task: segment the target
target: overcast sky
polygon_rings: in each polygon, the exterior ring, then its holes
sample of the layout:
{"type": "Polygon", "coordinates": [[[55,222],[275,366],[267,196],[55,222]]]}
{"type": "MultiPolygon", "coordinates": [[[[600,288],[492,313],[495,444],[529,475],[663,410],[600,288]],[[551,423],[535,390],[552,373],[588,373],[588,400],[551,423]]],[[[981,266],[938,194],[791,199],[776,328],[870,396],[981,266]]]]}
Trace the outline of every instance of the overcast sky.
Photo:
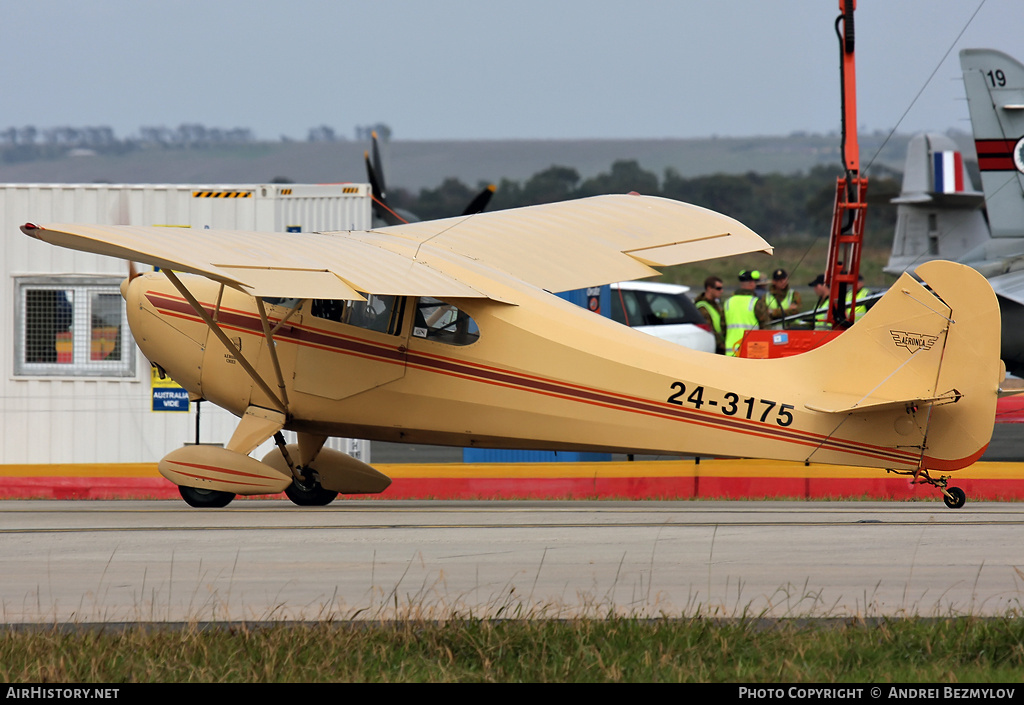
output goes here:
{"type": "MultiPolygon", "coordinates": [[[[120,138],[138,133],[139,126],[177,126],[187,121],[220,128],[249,127],[260,139],[305,138],[310,127],[325,124],[351,139],[356,125],[387,122],[395,139],[634,138],[771,135],[839,130],[839,49],[832,25],[838,13],[837,0],[399,0],[290,0],[286,2],[218,0],[165,0],[159,4],[134,0],[0,0],[4,30],[0,45],[1,127],[111,126],[120,138]]],[[[1024,0],[859,0],[856,16],[859,123],[862,130],[969,130],[957,54],[964,47],[992,47],[1024,60],[1024,0]]]]}

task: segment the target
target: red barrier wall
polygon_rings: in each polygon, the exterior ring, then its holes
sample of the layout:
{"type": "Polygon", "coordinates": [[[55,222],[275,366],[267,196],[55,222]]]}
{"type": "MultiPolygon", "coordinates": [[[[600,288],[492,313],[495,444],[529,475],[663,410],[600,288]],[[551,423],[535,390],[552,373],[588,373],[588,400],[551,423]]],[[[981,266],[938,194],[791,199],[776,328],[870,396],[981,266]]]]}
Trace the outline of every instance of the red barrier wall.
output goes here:
{"type": "MultiPolygon", "coordinates": [[[[644,462],[457,464],[381,464],[374,466],[394,481],[379,499],[510,499],[514,498],[731,499],[788,498],[939,499],[936,489],[911,483],[910,478],[873,469],[750,460],[684,460],[644,462]]],[[[0,498],[95,499],[178,499],[177,488],[157,473],[155,464],[117,465],[0,465],[0,498]]],[[[965,490],[969,500],[1024,500],[1024,463],[980,462],[953,474],[950,484],[965,490]]]]}

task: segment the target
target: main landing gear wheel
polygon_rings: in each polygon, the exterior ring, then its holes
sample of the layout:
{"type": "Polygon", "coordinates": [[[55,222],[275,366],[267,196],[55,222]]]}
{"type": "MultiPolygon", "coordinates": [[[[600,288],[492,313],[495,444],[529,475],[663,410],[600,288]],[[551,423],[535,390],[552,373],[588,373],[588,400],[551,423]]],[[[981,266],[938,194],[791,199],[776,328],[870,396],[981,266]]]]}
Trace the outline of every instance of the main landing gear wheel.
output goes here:
{"type": "Polygon", "coordinates": [[[294,479],[284,491],[288,498],[295,504],[299,506],[325,506],[331,503],[338,496],[338,492],[324,489],[318,480],[313,479],[307,471],[305,480],[294,479]]]}
{"type": "Polygon", "coordinates": [[[949,487],[943,496],[943,500],[947,507],[954,509],[962,508],[966,502],[966,495],[964,491],[957,487],[949,487]]]}
{"type": "Polygon", "coordinates": [[[221,508],[225,507],[237,496],[233,493],[209,489],[205,489],[183,486],[178,486],[179,492],[183,500],[189,505],[196,508],[221,508]]]}

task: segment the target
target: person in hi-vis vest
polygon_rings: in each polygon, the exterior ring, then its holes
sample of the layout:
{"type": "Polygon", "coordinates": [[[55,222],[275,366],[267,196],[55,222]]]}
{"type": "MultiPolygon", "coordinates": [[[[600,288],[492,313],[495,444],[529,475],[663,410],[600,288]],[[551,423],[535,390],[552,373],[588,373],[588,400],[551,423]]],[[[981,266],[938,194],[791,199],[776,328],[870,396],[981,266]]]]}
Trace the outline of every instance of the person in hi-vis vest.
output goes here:
{"type": "Polygon", "coordinates": [[[771,284],[765,298],[770,318],[777,328],[780,324],[784,328],[788,327],[783,319],[799,313],[801,309],[801,298],[800,293],[789,287],[788,274],[785,269],[780,268],[773,271],[771,284]]]}
{"type": "Polygon", "coordinates": [[[742,270],[738,275],[739,288],[725,303],[726,332],[725,341],[726,354],[733,356],[738,354],[743,335],[746,331],[765,327],[770,320],[767,307],[763,299],[757,295],[756,288],[760,278],[760,272],[756,270],[742,270]]]}
{"type": "Polygon", "coordinates": [[[716,342],[716,354],[725,354],[725,315],[721,299],[724,287],[723,282],[719,277],[712,275],[705,279],[704,290],[695,300],[695,304],[714,334],[716,342]]]}

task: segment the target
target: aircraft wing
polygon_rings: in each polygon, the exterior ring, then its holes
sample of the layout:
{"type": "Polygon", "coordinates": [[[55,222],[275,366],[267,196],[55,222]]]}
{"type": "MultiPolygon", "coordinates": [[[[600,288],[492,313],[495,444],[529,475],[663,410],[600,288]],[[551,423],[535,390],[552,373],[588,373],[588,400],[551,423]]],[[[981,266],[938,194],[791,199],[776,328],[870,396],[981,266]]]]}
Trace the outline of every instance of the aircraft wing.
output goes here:
{"type": "Polygon", "coordinates": [[[357,292],[444,297],[483,297],[514,303],[509,277],[550,291],[563,291],[659,274],[652,268],[755,251],[772,252],[769,244],[738,221],[710,210],[672,200],[640,195],[611,195],[390,227],[372,231],[344,231],[332,233],[275,233],[156,227],[51,224],[22,226],[26,234],[57,245],[200,275],[264,296],[362,299],[357,292]]]}
{"type": "Polygon", "coordinates": [[[1024,304],[1024,271],[1016,271],[989,277],[989,281],[996,294],[1011,300],[1019,304],[1024,304]]]}
{"type": "Polygon", "coordinates": [[[539,287],[556,292],[658,275],[655,268],[757,251],[772,253],[771,246],[747,227],[732,218],[704,208],[664,198],[631,194],[601,196],[440,220],[426,221],[382,229],[376,232],[411,239],[438,253],[457,253],[539,287]]]}
{"type": "Polygon", "coordinates": [[[402,295],[429,295],[443,297],[482,297],[486,294],[422,263],[352,238],[316,233],[276,233],[183,228],[62,224],[39,225],[27,224],[21,228],[28,235],[59,246],[130,260],[180,272],[202,275],[259,296],[348,299],[363,299],[357,291],[402,295]]]}

